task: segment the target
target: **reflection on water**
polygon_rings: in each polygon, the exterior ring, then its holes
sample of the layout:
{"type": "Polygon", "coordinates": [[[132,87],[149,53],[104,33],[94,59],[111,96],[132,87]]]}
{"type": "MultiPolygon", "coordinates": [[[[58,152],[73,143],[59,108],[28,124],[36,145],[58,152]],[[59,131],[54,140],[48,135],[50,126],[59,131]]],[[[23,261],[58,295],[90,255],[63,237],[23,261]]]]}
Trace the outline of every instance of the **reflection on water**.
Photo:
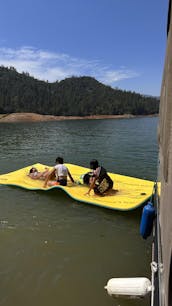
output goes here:
{"type": "MultiPolygon", "coordinates": [[[[139,301],[114,300],[107,295],[104,287],[109,278],[114,277],[150,276],[151,247],[150,240],[144,242],[139,235],[139,226],[141,209],[129,212],[116,212],[76,202],[59,190],[47,192],[29,191],[17,188],[5,186],[0,186],[0,207],[1,211],[0,224],[1,247],[0,258],[1,284],[0,305],[8,306],[15,305],[19,306],[28,305],[38,306],[57,305],[85,306],[130,305],[148,305],[148,299],[139,301]]],[[[0,124],[0,172],[5,173],[37,162],[52,165],[57,155],[63,155],[66,162],[74,163],[88,167],[90,159],[96,158],[110,171],[154,180],[156,176],[157,152],[156,136],[157,118],[144,118],[128,120],[86,120],[39,123],[0,124]]]]}

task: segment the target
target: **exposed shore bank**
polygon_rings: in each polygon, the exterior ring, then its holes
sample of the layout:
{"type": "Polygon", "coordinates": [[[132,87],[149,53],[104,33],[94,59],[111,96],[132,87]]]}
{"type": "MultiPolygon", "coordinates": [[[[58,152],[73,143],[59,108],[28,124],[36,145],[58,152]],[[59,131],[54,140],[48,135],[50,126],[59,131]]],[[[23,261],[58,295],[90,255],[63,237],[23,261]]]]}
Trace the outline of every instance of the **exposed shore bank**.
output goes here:
{"type": "MultiPolygon", "coordinates": [[[[130,114],[118,115],[95,115],[80,117],[82,116],[60,116],[46,115],[42,115],[34,113],[13,113],[9,114],[0,114],[0,123],[4,123],[21,122],[37,122],[56,121],[69,120],[73,120],[96,119],[123,119],[139,117],[144,117],[142,116],[135,116],[130,114]]],[[[149,115],[145,117],[154,117],[159,115],[157,114],[153,115],[149,115]]]]}

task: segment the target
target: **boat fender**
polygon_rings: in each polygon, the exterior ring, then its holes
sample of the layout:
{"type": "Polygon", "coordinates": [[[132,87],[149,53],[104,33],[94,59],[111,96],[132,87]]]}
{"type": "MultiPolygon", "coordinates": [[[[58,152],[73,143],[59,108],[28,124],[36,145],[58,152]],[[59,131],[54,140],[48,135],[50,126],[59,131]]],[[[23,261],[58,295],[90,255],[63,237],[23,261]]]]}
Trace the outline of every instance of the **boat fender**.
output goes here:
{"type": "Polygon", "coordinates": [[[154,219],[155,217],[155,208],[153,206],[152,202],[149,201],[144,207],[142,213],[142,215],[140,225],[140,232],[141,236],[145,239],[150,236],[152,231],[154,219]]]}
{"type": "Polygon", "coordinates": [[[143,297],[149,293],[152,289],[151,283],[149,279],[144,277],[138,277],[134,278],[113,278],[108,281],[106,286],[104,287],[107,291],[110,296],[115,297],[129,297],[136,298],[143,297]]]}

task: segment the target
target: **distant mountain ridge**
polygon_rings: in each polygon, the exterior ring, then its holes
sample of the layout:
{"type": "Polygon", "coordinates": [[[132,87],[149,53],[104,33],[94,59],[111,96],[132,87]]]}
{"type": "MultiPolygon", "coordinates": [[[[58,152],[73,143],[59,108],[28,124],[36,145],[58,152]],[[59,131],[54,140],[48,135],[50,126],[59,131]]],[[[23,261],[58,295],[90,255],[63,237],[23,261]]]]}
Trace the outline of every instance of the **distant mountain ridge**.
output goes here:
{"type": "Polygon", "coordinates": [[[72,77],[58,82],[51,83],[38,80],[32,77],[27,73],[18,73],[14,67],[7,68],[2,66],[0,68],[0,113],[32,112],[46,115],[65,116],[81,116],[104,115],[121,115],[125,114],[140,115],[146,115],[157,114],[159,110],[159,98],[148,96],[128,91],[124,91],[119,89],[114,89],[109,86],[104,85],[93,78],[85,76],[81,77],[72,77]]]}

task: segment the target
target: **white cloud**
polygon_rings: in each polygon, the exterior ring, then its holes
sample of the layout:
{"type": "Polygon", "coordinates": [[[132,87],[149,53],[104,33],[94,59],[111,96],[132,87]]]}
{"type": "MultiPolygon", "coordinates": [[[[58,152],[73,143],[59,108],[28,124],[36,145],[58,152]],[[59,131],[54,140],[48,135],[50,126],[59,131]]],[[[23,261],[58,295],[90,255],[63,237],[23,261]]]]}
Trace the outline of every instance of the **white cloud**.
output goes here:
{"type": "Polygon", "coordinates": [[[84,59],[80,59],[72,57],[66,54],[62,54],[50,52],[43,50],[39,50],[32,47],[26,46],[18,49],[6,48],[0,48],[0,65],[7,67],[13,66],[20,72],[28,72],[32,76],[41,80],[47,80],[51,82],[64,79],[71,76],[90,76],[95,78],[101,82],[109,85],[114,86],[116,82],[124,79],[137,77],[138,73],[135,72],[122,67],[116,70],[102,65],[100,61],[95,60],[89,61],[84,59]]]}
{"type": "Polygon", "coordinates": [[[120,70],[113,71],[109,70],[110,71],[105,71],[104,76],[101,77],[101,81],[104,83],[113,84],[118,81],[130,78],[133,78],[139,76],[136,72],[124,69],[120,69],[120,70]]]}

